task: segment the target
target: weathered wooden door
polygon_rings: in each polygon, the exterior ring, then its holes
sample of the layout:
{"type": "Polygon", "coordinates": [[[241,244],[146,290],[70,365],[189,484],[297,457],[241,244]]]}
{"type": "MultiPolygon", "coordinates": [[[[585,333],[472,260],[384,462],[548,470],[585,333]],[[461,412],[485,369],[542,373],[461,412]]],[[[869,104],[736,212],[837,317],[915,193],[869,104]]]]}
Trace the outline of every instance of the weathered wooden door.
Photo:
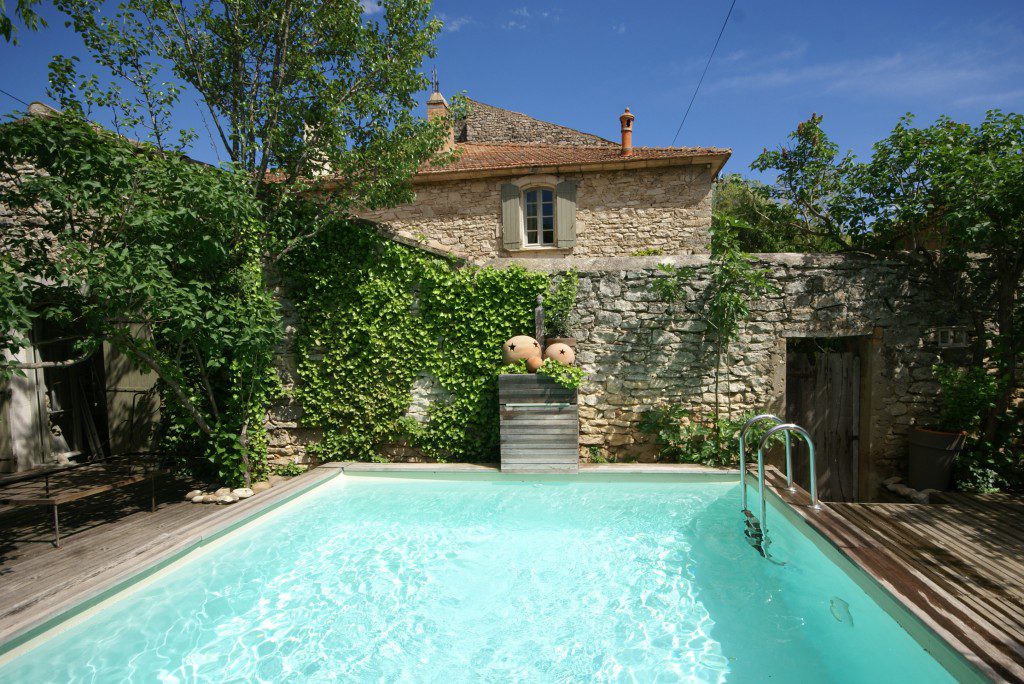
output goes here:
{"type": "MultiPolygon", "coordinates": [[[[826,501],[854,501],[858,499],[858,480],[860,401],[860,359],[853,341],[809,340],[791,340],[787,350],[786,419],[804,427],[812,436],[816,451],[818,489],[819,497],[826,501]]],[[[809,484],[809,461],[807,448],[797,436],[794,440],[794,477],[800,486],[807,488],[809,484]]]]}

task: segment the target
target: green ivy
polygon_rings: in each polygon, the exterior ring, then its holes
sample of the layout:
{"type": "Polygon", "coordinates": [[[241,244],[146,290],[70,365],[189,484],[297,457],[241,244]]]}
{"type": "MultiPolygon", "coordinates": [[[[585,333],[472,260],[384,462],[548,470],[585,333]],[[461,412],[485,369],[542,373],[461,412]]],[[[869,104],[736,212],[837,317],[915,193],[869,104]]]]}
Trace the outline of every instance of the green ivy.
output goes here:
{"type": "Polygon", "coordinates": [[[555,285],[547,294],[544,301],[546,336],[551,337],[567,337],[569,333],[569,316],[574,306],[578,290],[579,275],[575,269],[569,269],[566,273],[562,274],[555,285]]]}
{"type": "MultiPolygon", "coordinates": [[[[546,375],[559,385],[568,389],[576,389],[580,386],[587,376],[579,366],[564,364],[553,358],[544,359],[542,365],[535,371],[539,375],[546,375]]],[[[498,374],[526,374],[530,372],[526,367],[525,360],[520,359],[513,363],[499,367],[498,374]]]]}
{"type": "Polygon", "coordinates": [[[438,459],[483,460],[494,458],[498,443],[496,371],[501,367],[501,345],[508,338],[532,329],[536,297],[548,291],[548,276],[515,266],[505,269],[458,267],[450,261],[391,241],[364,224],[339,222],[287,257],[284,270],[300,323],[295,342],[298,380],[296,392],[307,424],[323,429],[323,439],[311,449],[324,460],[379,460],[383,447],[402,442],[421,449],[425,455],[438,459]],[[411,389],[419,377],[432,377],[442,390],[443,399],[433,403],[423,424],[406,417],[412,400],[411,389]]]}

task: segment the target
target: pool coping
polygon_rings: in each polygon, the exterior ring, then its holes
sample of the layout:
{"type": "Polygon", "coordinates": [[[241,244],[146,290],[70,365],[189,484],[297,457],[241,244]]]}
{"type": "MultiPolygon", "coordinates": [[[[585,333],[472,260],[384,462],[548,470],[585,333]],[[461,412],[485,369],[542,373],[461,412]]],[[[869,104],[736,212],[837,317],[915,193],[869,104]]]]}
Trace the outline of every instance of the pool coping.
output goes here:
{"type": "Polygon", "coordinates": [[[0,622],[0,657],[71,619],[110,597],[140,582],[167,566],[253,520],[341,474],[348,463],[323,464],[247,499],[241,500],[224,509],[223,513],[193,522],[165,535],[153,548],[84,578],[70,589],[60,591],[42,607],[31,601],[24,610],[0,622]]]}
{"type": "MultiPolygon", "coordinates": [[[[886,565],[892,569],[906,569],[907,564],[882,547],[870,549],[882,562],[869,563],[858,552],[858,547],[849,540],[858,534],[848,529],[846,538],[839,532],[846,527],[842,519],[823,502],[818,509],[810,507],[810,494],[796,484],[790,492],[785,486],[785,475],[774,466],[766,466],[765,490],[780,512],[799,529],[805,526],[812,534],[803,533],[822,551],[837,564],[922,646],[959,681],[1012,681],[985,661],[966,641],[985,642],[984,636],[976,633],[968,634],[969,629],[948,615],[948,625],[940,622],[914,598],[914,594],[928,606],[957,600],[915,579],[916,586],[878,572],[879,565],[886,565]],[[940,653],[933,650],[932,645],[944,646],[940,653]],[[907,624],[907,616],[915,623],[907,624]]],[[[758,483],[756,473],[748,470],[747,477],[751,493],[756,496],[758,483]]],[[[1009,664],[1011,674],[1015,669],[1009,664]]]]}

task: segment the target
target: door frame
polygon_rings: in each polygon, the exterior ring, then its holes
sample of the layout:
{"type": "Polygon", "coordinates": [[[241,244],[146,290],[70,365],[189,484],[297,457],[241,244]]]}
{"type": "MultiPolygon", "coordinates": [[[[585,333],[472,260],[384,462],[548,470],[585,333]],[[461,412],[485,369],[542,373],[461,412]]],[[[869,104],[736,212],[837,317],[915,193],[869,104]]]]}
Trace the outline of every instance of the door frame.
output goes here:
{"type": "Polygon", "coordinates": [[[795,339],[850,340],[850,350],[859,356],[858,419],[858,444],[856,452],[857,464],[857,502],[873,501],[874,481],[874,471],[871,456],[873,443],[872,418],[877,387],[875,370],[880,362],[880,353],[883,329],[875,326],[870,332],[838,330],[827,335],[814,331],[785,334],[780,340],[779,349],[781,356],[779,367],[781,386],[776,402],[784,413],[787,405],[787,390],[785,377],[788,366],[788,340],[795,339]]]}

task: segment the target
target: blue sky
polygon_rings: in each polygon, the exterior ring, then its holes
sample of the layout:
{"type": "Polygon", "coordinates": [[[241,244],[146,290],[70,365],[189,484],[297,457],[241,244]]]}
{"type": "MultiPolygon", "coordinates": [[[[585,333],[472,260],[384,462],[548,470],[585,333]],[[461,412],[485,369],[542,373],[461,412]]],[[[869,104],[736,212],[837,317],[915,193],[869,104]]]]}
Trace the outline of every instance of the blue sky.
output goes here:
{"type": "MultiPolygon", "coordinates": [[[[798,122],[815,112],[825,115],[825,128],[843,146],[863,155],[907,111],[928,123],[943,112],[959,120],[978,121],[989,108],[1024,111],[1024,3],[1019,0],[902,0],[843,2],[739,0],[678,144],[725,146],[735,151],[725,170],[749,174],[749,163],[763,147],[779,145],[798,122]]],[[[619,114],[627,104],[636,116],[634,144],[658,146],[670,144],[727,10],[730,0],[622,3],[578,0],[510,1],[436,0],[434,10],[446,23],[435,62],[445,95],[461,91],[476,99],[617,140],[619,114]]],[[[77,39],[57,21],[37,34],[23,33],[19,46],[0,45],[0,87],[25,100],[45,99],[46,63],[53,53],[78,51],[77,39]]],[[[187,101],[180,112],[180,124],[205,131],[193,104],[187,101]]],[[[201,138],[192,154],[216,162],[209,143],[201,138]]],[[[0,95],[0,112],[21,106],[0,95]]]]}

